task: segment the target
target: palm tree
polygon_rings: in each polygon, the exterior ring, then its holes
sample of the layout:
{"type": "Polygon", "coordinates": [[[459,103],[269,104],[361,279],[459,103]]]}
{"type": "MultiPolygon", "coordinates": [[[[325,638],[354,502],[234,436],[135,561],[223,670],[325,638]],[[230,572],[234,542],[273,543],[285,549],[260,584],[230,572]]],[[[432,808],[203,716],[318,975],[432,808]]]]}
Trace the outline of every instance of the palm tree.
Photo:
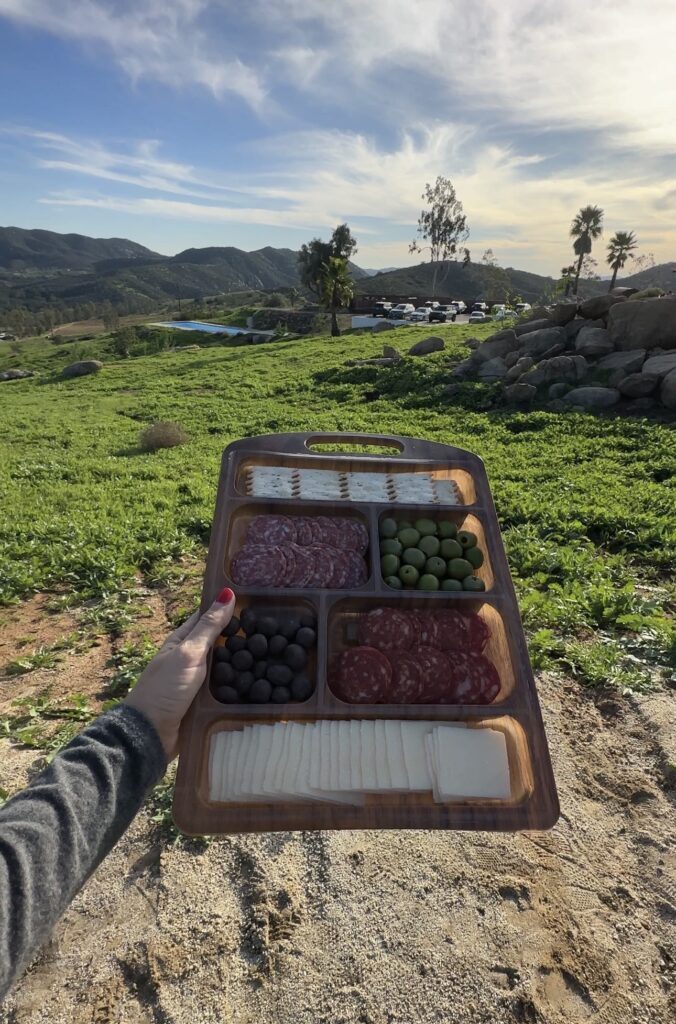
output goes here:
{"type": "Polygon", "coordinates": [[[585,255],[591,253],[592,247],[592,240],[597,238],[601,235],[604,212],[599,206],[588,206],[581,209],[573,220],[569,234],[575,239],[574,246],[574,251],[578,258],[575,276],[575,294],[577,294],[580,273],[585,255]]]}
{"type": "Polygon", "coordinates": [[[570,265],[565,267],[561,268],[561,277],[563,282],[565,282],[565,290],[564,297],[568,298],[575,273],[575,265],[570,265]]]}
{"type": "Polygon", "coordinates": [[[607,262],[613,271],[612,277],[610,282],[609,291],[614,288],[617,275],[619,270],[623,268],[631,252],[636,249],[638,244],[634,232],[617,231],[610,241],[607,247],[607,262]]]}
{"type": "Polygon", "coordinates": [[[337,319],[337,309],[348,305],[353,295],[353,283],[349,270],[347,257],[332,256],[322,265],[321,290],[321,303],[331,312],[331,333],[334,338],[340,335],[337,319]]]}

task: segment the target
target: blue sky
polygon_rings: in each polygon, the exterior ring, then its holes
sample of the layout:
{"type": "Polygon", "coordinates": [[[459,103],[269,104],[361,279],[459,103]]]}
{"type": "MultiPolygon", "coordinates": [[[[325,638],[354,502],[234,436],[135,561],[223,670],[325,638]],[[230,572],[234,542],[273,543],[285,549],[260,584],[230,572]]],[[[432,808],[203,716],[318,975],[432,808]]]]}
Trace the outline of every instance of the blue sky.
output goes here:
{"type": "Polygon", "coordinates": [[[245,0],[0,0],[0,223],[134,239],[160,252],[173,253],[190,246],[235,245],[250,250],[267,244],[293,247],[347,219],[359,241],[358,263],[370,268],[419,262],[409,252],[425,183],[442,173],[452,178],[468,218],[473,258],[490,246],[501,264],[552,274],[570,260],[569,223],[579,206],[596,202],[606,210],[606,237],[616,229],[636,231],[643,252],[653,252],[658,262],[676,258],[676,123],[674,57],[676,2],[658,0],[450,0],[245,0]]]}

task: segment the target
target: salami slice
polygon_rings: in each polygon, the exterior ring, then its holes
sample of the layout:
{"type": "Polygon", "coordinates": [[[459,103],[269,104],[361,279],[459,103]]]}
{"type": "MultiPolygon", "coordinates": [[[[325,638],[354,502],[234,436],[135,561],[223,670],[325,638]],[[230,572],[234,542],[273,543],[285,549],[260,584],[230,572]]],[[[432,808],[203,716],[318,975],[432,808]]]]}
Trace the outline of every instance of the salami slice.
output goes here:
{"type": "Polygon", "coordinates": [[[414,614],[419,623],[419,644],[437,649],[441,649],[441,627],[434,612],[418,612],[414,614]]]}
{"type": "Polygon", "coordinates": [[[348,566],[348,575],[343,588],[357,588],[364,585],[367,582],[369,573],[367,565],[362,555],[355,551],[350,550],[343,553],[348,566]]]}
{"type": "Polygon", "coordinates": [[[352,550],[364,555],[368,547],[368,532],[363,524],[354,519],[346,517],[341,517],[334,520],[334,524],[337,528],[339,539],[336,543],[338,547],[347,550],[352,550]]]}
{"type": "Polygon", "coordinates": [[[468,637],[467,641],[468,649],[481,655],[490,637],[490,631],[487,624],[483,618],[475,613],[467,613],[465,617],[466,618],[467,632],[468,637]]]}
{"type": "Polygon", "coordinates": [[[265,546],[284,545],[296,541],[296,530],[293,522],[289,517],[281,515],[260,515],[251,520],[248,527],[246,539],[247,544],[265,546]]]}
{"type": "Polygon", "coordinates": [[[419,702],[424,703],[448,703],[447,696],[451,688],[451,667],[449,660],[443,652],[424,645],[418,645],[411,649],[410,654],[419,666],[421,677],[421,685],[419,693],[419,702]]]}
{"type": "Polygon", "coordinates": [[[346,552],[332,547],[331,552],[334,565],[334,572],[328,585],[333,589],[341,589],[345,588],[350,577],[351,564],[346,552]]]}
{"type": "Polygon", "coordinates": [[[387,699],[391,703],[400,703],[404,704],[417,703],[419,699],[422,687],[422,676],[420,667],[414,656],[410,652],[399,651],[389,659],[392,667],[392,680],[387,699]]]}
{"type": "Polygon", "coordinates": [[[287,562],[281,547],[265,547],[258,545],[245,545],[233,559],[231,565],[231,576],[234,582],[241,586],[276,587],[282,585],[287,567],[287,562]]]}
{"type": "Polygon", "coordinates": [[[447,702],[462,704],[489,704],[497,697],[501,686],[498,673],[494,665],[484,656],[471,653],[454,652],[450,657],[452,676],[452,700],[447,702]]]}
{"type": "Polygon", "coordinates": [[[306,586],[310,588],[327,588],[335,570],[332,555],[331,557],[330,549],[322,545],[313,545],[307,549],[312,558],[313,572],[306,586]]]}
{"type": "Polygon", "coordinates": [[[359,637],[362,644],[374,647],[384,651],[406,650],[410,648],[413,637],[411,622],[406,614],[394,608],[382,607],[374,609],[362,617],[359,624],[359,637]]]}
{"type": "Polygon", "coordinates": [[[434,613],[439,629],[438,645],[442,651],[462,651],[467,649],[469,645],[469,634],[467,616],[462,612],[454,608],[440,609],[434,613]]]}
{"type": "Polygon", "coordinates": [[[312,520],[308,517],[299,516],[295,518],[296,534],[296,542],[300,545],[306,547],[314,543],[312,530],[310,524],[312,520]]]}
{"type": "Polygon", "coordinates": [[[381,651],[367,646],[352,648],[343,653],[340,662],[340,670],[335,692],[340,699],[348,703],[382,703],[387,701],[392,679],[392,669],[389,661],[381,651]]]}

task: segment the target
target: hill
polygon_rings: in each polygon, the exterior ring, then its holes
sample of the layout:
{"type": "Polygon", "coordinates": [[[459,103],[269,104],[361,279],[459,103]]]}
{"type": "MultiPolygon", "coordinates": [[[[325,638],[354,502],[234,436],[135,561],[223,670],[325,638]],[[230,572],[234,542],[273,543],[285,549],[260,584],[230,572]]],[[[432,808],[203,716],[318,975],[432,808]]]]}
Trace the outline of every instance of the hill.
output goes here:
{"type": "Polygon", "coordinates": [[[0,271],[12,273],[23,273],[33,271],[77,271],[93,268],[100,260],[115,259],[127,260],[158,255],[147,248],[130,240],[121,238],[93,238],[77,234],[64,234],[38,229],[24,229],[13,227],[0,227],[0,271]]]}

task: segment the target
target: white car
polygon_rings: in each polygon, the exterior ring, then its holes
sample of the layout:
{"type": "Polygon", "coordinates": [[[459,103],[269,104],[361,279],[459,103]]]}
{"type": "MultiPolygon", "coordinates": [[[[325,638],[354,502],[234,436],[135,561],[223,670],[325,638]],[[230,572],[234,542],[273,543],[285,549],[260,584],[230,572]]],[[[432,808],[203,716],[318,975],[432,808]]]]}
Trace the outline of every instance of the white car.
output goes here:
{"type": "Polygon", "coordinates": [[[457,308],[457,313],[465,313],[467,309],[465,302],[462,300],[453,300],[451,304],[457,308]]]}
{"type": "Polygon", "coordinates": [[[531,310],[531,304],[526,302],[522,302],[515,305],[515,310],[517,315],[521,315],[523,313],[531,310]]]}
{"type": "Polygon", "coordinates": [[[407,319],[411,313],[415,312],[415,307],[410,303],[399,303],[392,308],[387,315],[389,319],[407,319]]]}
{"type": "Polygon", "coordinates": [[[429,322],[430,308],[426,307],[418,307],[414,312],[408,315],[407,319],[411,322],[429,322]]]}
{"type": "Polygon", "coordinates": [[[482,311],[473,311],[469,317],[469,323],[473,323],[489,321],[492,318],[482,311]]]}
{"type": "Polygon", "coordinates": [[[493,320],[500,321],[508,319],[512,319],[517,316],[514,310],[503,308],[501,308],[494,313],[493,320]]]}

